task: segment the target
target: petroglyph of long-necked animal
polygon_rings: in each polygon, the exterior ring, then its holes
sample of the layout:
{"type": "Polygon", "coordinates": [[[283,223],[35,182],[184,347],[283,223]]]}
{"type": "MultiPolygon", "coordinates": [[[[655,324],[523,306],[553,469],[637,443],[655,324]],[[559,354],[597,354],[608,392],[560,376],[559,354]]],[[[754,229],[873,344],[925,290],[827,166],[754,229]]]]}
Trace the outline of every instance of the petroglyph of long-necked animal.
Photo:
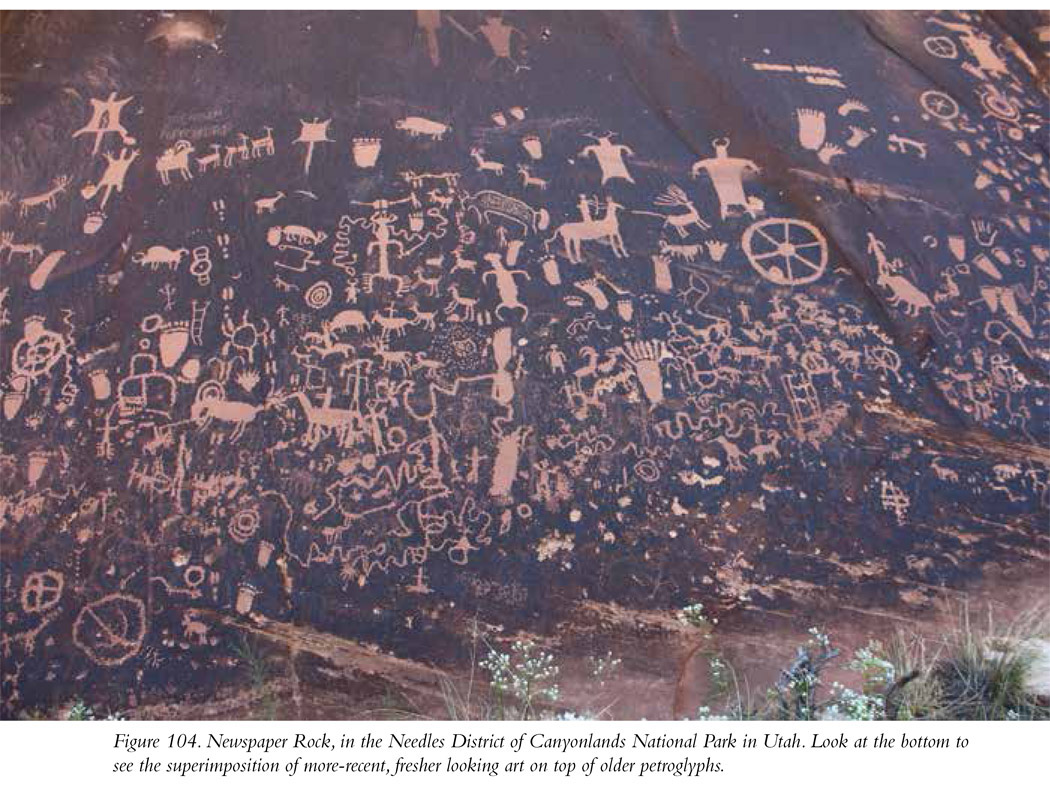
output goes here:
{"type": "Polygon", "coordinates": [[[488,160],[484,158],[484,151],[480,148],[472,148],[469,155],[476,161],[476,167],[478,171],[491,171],[498,175],[503,175],[504,165],[498,161],[488,160]]]}
{"type": "Polygon", "coordinates": [[[55,201],[57,196],[65,191],[70,181],[68,176],[63,175],[55,178],[51,189],[39,194],[25,198],[19,201],[19,215],[23,217],[27,215],[31,209],[44,205],[49,212],[55,208],[55,201]]]}
{"type": "Polygon", "coordinates": [[[457,247],[453,250],[452,254],[455,261],[453,266],[450,270],[450,274],[460,270],[471,272],[476,271],[477,265],[477,261],[463,257],[463,247],[457,247]]]}
{"type": "Polygon", "coordinates": [[[251,159],[251,142],[249,136],[243,133],[238,133],[238,144],[225,146],[225,152],[222,163],[224,168],[228,168],[232,167],[235,157],[239,157],[243,161],[251,159]]]}
{"type": "Polygon", "coordinates": [[[268,213],[273,214],[276,210],[277,204],[287,195],[282,191],[278,191],[274,196],[256,199],[254,203],[256,215],[260,215],[264,213],[268,213]]]}
{"type": "Polygon", "coordinates": [[[274,155],[275,151],[274,140],[272,136],[273,129],[270,127],[263,127],[266,133],[263,137],[251,139],[250,148],[250,152],[251,158],[259,158],[265,155],[270,156],[274,155]]]}
{"type": "Polygon", "coordinates": [[[428,277],[425,270],[420,270],[415,273],[416,286],[424,288],[430,297],[436,297],[442,277],[440,269],[428,277]]]}
{"type": "Polygon", "coordinates": [[[436,311],[420,311],[417,306],[412,306],[411,310],[414,316],[411,322],[412,325],[417,326],[432,332],[435,328],[436,311]]]}
{"type": "Polygon", "coordinates": [[[458,285],[452,284],[449,289],[452,300],[444,309],[446,315],[451,315],[455,312],[458,317],[458,308],[463,307],[465,313],[463,319],[469,322],[474,322],[476,318],[476,307],[479,299],[462,296],[459,291],[458,285]]]}
{"type": "Polygon", "coordinates": [[[330,407],[331,391],[327,390],[324,405],[316,407],[304,392],[298,391],[280,397],[278,401],[285,402],[291,400],[299,403],[308,424],[307,443],[314,447],[332,434],[338,439],[341,446],[345,448],[353,444],[355,436],[359,431],[358,427],[360,416],[353,410],[330,407]]]}
{"type": "Polygon", "coordinates": [[[745,455],[737,444],[733,443],[723,436],[716,437],[714,442],[719,444],[725,453],[728,467],[731,472],[743,472],[745,469],[744,459],[745,455]]]}
{"type": "Polygon", "coordinates": [[[523,165],[518,165],[517,170],[522,177],[522,182],[523,188],[527,188],[531,186],[535,186],[542,190],[548,189],[548,181],[542,178],[532,175],[527,166],[523,165]]]}

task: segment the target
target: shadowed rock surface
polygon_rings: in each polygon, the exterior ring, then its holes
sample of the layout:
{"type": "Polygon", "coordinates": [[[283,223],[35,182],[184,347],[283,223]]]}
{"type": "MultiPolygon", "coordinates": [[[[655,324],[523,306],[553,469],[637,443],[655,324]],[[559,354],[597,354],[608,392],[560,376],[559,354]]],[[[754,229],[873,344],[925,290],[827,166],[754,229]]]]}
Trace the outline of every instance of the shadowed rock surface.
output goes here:
{"type": "Polygon", "coordinates": [[[234,648],[247,633],[281,655],[289,715],[365,716],[376,699],[397,692],[428,713],[442,713],[441,675],[469,663],[472,643],[535,638],[583,677],[585,657],[614,650],[628,667],[612,714],[655,718],[689,710],[689,674],[678,663],[691,638],[673,611],[702,601],[743,661],[769,669],[813,619],[842,622],[863,641],[870,630],[927,617],[944,595],[973,590],[1012,607],[1047,598],[1050,328],[1047,15],[1012,13],[457,13],[4,13],[2,23],[0,323],[3,715],[78,697],[155,716],[240,716],[247,701],[224,701],[244,673],[234,648]]]}

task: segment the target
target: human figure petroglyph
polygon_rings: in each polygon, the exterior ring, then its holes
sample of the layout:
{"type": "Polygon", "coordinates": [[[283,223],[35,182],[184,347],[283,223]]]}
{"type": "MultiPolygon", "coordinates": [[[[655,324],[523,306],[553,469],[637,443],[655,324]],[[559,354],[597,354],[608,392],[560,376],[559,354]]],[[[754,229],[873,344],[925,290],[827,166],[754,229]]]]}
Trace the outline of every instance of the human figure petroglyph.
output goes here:
{"type": "MultiPolygon", "coordinates": [[[[582,245],[584,241],[597,241],[604,240],[609,243],[615,256],[626,257],[627,253],[620,232],[618,212],[624,208],[611,197],[607,197],[605,203],[605,212],[601,219],[590,219],[584,211],[584,221],[564,223],[557,228],[554,237],[562,239],[567,257],[574,263],[582,263],[582,245]]],[[[584,204],[589,204],[584,200],[580,201],[584,204]]],[[[545,244],[555,239],[549,239],[545,244]]]]}
{"type": "Polygon", "coordinates": [[[260,325],[249,319],[250,309],[245,308],[240,321],[236,323],[227,313],[221,324],[221,331],[225,341],[222,348],[221,357],[227,358],[234,354],[245,358],[248,364],[254,364],[256,348],[267,348],[273,343],[273,331],[267,318],[263,317],[258,319],[260,325]]]}
{"type": "MultiPolygon", "coordinates": [[[[309,174],[315,145],[324,142],[333,142],[327,135],[331,120],[320,121],[316,118],[312,121],[300,120],[301,129],[299,137],[294,140],[294,144],[305,144],[307,148],[304,164],[304,174],[309,174]]],[[[271,137],[271,155],[272,153],[272,135],[271,137]]]]}
{"type": "Polygon", "coordinates": [[[730,142],[726,137],[712,142],[716,154],[714,158],[703,159],[692,166],[691,173],[694,178],[701,172],[706,172],[710,178],[720,202],[720,215],[723,220],[741,213],[747,214],[753,218],[764,209],[764,204],[760,199],[747,196],[744,189],[743,180],[746,175],[759,173],[760,169],[752,160],[730,157],[728,153],[730,142]]]}
{"type": "Polygon", "coordinates": [[[588,134],[584,135],[596,141],[594,143],[585,147],[579,152],[579,156],[593,156],[601,168],[603,186],[610,180],[619,178],[634,183],[624,161],[624,156],[633,156],[634,152],[629,146],[622,144],[613,144],[611,140],[616,135],[611,133],[603,136],[588,134]]]}
{"type": "MultiPolygon", "coordinates": [[[[86,184],[81,191],[81,195],[87,200],[91,200],[101,192],[103,196],[98,208],[104,209],[113,191],[122,192],[130,165],[139,157],[139,152],[125,147],[116,158],[107,153],[103,154],[107,162],[107,166],[97,184],[86,184]]],[[[162,179],[167,176],[162,171],[162,179]]]]}
{"type": "Polygon", "coordinates": [[[495,310],[497,317],[502,310],[521,311],[521,320],[526,320],[529,312],[528,307],[520,301],[518,287],[515,276],[520,276],[526,280],[530,280],[530,275],[525,270],[510,269],[505,267],[502,256],[497,253],[487,253],[484,257],[492,269],[482,274],[482,281],[487,283],[491,276],[494,280],[500,300],[495,310]]]}
{"type": "Polygon", "coordinates": [[[475,32],[481,33],[492,48],[493,57],[490,66],[499,61],[504,60],[514,67],[515,71],[528,67],[517,63],[513,58],[512,47],[513,37],[517,35],[524,39],[524,33],[503,21],[501,17],[493,15],[485,17],[485,22],[477,28],[475,32]]]}
{"type": "Polygon", "coordinates": [[[92,152],[93,156],[98,154],[102,139],[107,134],[113,133],[120,136],[123,145],[135,145],[135,139],[129,136],[127,129],[121,123],[120,115],[122,110],[134,98],[117,99],[117,93],[112,91],[106,100],[90,99],[92,107],[92,116],[84,127],[73,132],[72,137],[76,138],[83,134],[94,134],[95,138],[92,152]]]}

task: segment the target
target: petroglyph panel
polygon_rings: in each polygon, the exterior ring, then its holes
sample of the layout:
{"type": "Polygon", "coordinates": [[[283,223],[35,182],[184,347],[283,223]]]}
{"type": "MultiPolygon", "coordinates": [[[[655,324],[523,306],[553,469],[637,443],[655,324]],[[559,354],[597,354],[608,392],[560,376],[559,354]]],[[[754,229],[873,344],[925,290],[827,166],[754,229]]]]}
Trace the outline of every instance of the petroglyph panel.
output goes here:
{"type": "Polygon", "coordinates": [[[81,678],[121,689],[120,702],[227,674],[235,638],[223,621],[289,620],[438,661],[461,616],[475,611],[510,630],[557,621],[576,599],[664,609],[699,599],[719,610],[793,602],[779,580],[804,577],[834,597],[902,604],[920,588],[961,585],[991,563],[1046,560],[1050,331],[1048,107],[1038,68],[1001,29],[967,13],[841,13],[581,14],[429,12],[195,15],[180,28],[159,14],[22,14],[5,33],[0,231],[0,341],[4,714],[81,688],[81,678]],[[875,556],[887,572],[859,581],[849,566],[875,556]]]}

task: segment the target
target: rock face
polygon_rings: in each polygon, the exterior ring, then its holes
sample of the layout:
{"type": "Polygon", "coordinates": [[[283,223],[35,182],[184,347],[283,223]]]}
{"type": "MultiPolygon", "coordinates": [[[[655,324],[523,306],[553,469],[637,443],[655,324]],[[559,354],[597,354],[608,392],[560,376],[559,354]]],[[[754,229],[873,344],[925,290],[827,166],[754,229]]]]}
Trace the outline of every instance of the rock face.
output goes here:
{"type": "Polygon", "coordinates": [[[937,587],[963,588],[992,566],[1047,570],[1049,217],[1045,17],[1020,12],[999,18],[943,13],[494,14],[425,13],[11,14],[4,15],[1,245],[3,714],[78,694],[104,696],[114,705],[210,688],[227,679],[238,628],[278,633],[293,652],[328,637],[375,643],[399,659],[454,666],[466,619],[548,635],[598,609],[661,611],[698,600],[728,616],[739,608],[802,609],[815,599],[918,610],[937,587]]]}

